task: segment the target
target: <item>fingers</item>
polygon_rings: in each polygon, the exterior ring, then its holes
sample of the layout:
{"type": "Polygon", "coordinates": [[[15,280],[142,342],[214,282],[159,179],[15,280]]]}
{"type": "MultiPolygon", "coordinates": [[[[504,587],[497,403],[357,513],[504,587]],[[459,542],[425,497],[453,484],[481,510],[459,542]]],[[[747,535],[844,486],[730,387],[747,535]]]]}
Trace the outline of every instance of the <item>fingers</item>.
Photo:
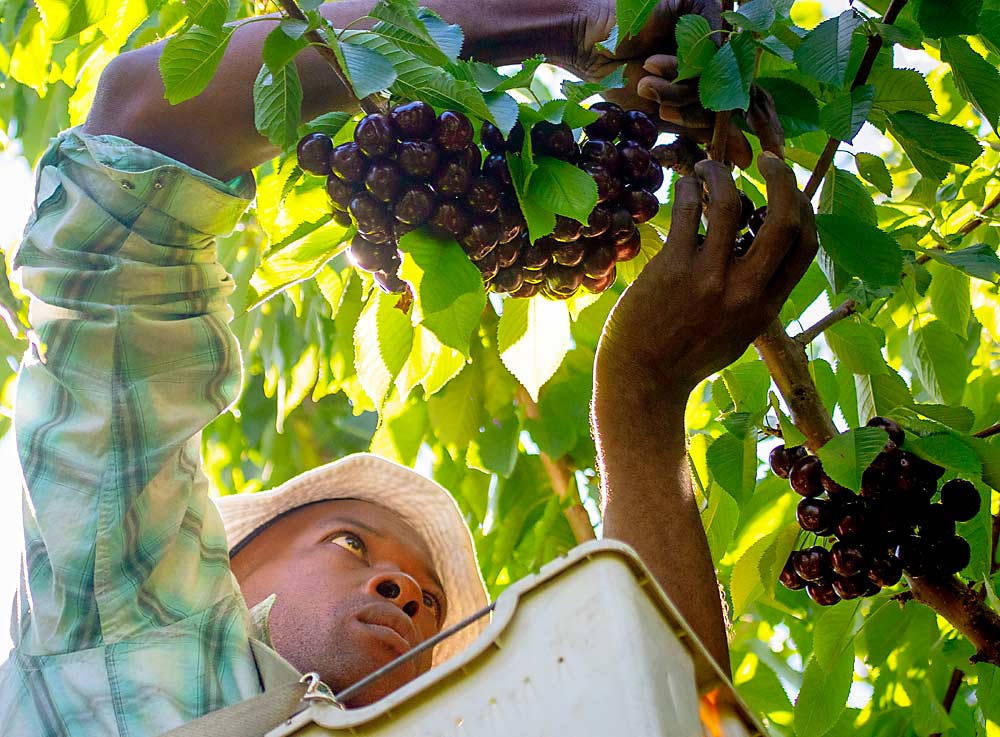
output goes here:
{"type": "Polygon", "coordinates": [[[697,249],[697,235],[701,220],[702,208],[701,194],[702,188],[701,182],[696,177],[684,176],[677,179],[675,185],[671,224],[667,240],[671,247],[671,252],[675,254],[685,253],[690,255],[697,249]]]}
{"type": "Polygon", "coordinates": [[[735,240],[740,230],[740,219],[742,207],[731,173],[727,167],[715,161],[707,160],[698,163],[695,167],[696,175],[707,185],[709,201],[708,226],[703,252],[707,260],[706,270],[714,271],[716,275],[724,274],[731,259],[735,240]]]}
{"type": "Polygon", "coordinates": [[[799,237],[788,252],[768,284],[767,292],[774,300],[773,310],[779,311],[790,293],[805,274],[816,255],[818,248],[818,243],[815,218],[811,204],[804,194],[799,195],[800,224],[799,237]]]}
{"type": "Polygon", "coordinates": [[[751,102],[749,110],[746,116],[748,127],[759,139],[763,150],[769,151],[784,159],[784,131],[775,109],[772,96],[765,90],[756,86],[751,86],[751,102]]]}
{"type": "Polygon", "coordinates": [[[758,166],[767,184],[768,203],[767,216],[741,266],[747,276],[754,284],[762,286],[770,282],[793,245],[799,241],[801,229],[802,205],[801,201],[804,196],[798,189],[792,170],[774,155],[764,152],[758,159],[758,166]]]}
{"type": "Polygon", "coordinates": [[[663,105],[680,106],[695,105],[698,101],[698,92],[695,86],[685,83],[673,83],[662,77],[649,75],[639,80],[637,87],[637,94],[641,97],[663,105]]]}
{"type": "Polygon", "coordinates": [[[752,162],[753,158],[753,152],[750,144],[746,137],[736,124],[737,123],[731,121],[730,124],[726,147],[726,155],[727,159],[743,170],[748,168],[752,162]]]}
{"type": "Polygon", "coordinates": [[[676,78],[678,66],[678,57],[664,54],[657,54],[647,58],[643,65],[643,69],[650,74],[672,81],[676,78]]]}

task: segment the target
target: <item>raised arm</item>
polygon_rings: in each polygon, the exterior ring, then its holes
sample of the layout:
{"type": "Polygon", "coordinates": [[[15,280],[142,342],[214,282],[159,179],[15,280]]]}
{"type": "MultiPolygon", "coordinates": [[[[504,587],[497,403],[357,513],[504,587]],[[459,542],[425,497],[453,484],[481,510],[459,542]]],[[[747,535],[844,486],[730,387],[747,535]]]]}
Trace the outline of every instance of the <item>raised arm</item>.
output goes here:
{"type": "MultiPolygon", "coordinates": [[[[213,80],[200,96],[175,106],[166,101],[158,67],[163,41],[119,56],[111,63],[103,75],[85,130],[92,134],[111,133],[156,150],[225,181],[277,155],[277,150],[255,130],[251,88],[261,65],[263,43],[268,33],[277,25],[276,15],[274,22],[254,21],[236,30],[213,80]]],[[[432,0],[425,3],[449,22],[461,24],[465,34],[464,55],[497,64],[513,63],[542,52],[555,61],[572,61],[577,39],[583,39],[582,28],[595,20],[594,14],[583,11],[584,0],[513,0],[432,0]]],[[[329,110],[351,110],[357,105],[320,54],[309,48],[296,58],[303,87],[303,116],[306,120],[329,110]]],[[[365,16],[375,0],[344,0],[324,5],[320,10],[338,28],[365,16]]],[[[596,15],[607,18],[607,2],[594,2],[605,11],[596,15]]]]}
{"type": "Polygon", "coordinates": [[[619,300],[606,325],[596,360],[593,419],[605,496],[604,535],[631,543],[723,669],[729,671],[728,652],[714,569],[693,494],[686,450],[684,411],[690,391],[705,377],[737,359],[775,315],[814,257],[817,246],[811,206],[797,188],[793,174],[778,158],[765,153],[758,162],[767,181],[769,218],[744,257],[732,255],[741,207],[729,171],[714,161],[699,163],[696,177],[682,177],[676,184],[672,225],[666,245],[619,300]],[[697,234],[701,216],[703,184],[708,189],[710,220],[707,236],[701,246],[697,234]]]}

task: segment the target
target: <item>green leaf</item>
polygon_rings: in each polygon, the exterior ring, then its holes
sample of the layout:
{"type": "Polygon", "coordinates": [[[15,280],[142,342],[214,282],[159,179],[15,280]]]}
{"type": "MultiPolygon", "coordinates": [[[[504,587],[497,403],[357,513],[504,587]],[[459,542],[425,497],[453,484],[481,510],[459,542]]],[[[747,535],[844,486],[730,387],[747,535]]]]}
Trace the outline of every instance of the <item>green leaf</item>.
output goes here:
{"type": "Polygon", "coordinates": [[[979,477],[982,472],[983,465],[975,451],[955,434],[945,432],[922,436],[908,436],[906,442],[906,448],[922,458],[963,476],[979,477]]]}
{"type": "Polygon", "coordinates": [[[892,286],[899,283],[902,271],[902,251],[894,238],[878,228],[851,217],[843,215],[824,214],[815,217],[822,247],[840,267],[873,286],[892,286]]]}
{"type": "Polygon", "coordinates": [[[620,38],[625,39],[639,34],[644,27],[650,15],[657,4],[658,0],[616,0],[616,15],[620,38]]]}
{"type": "Polygon", "coordinates": [[[829,214],[855,218],[871,226],[877,226],[877,217],[875,205],[869,192],[854,174],[834,166],[824,179],[818,210],[819,214],[829,214]]]}
{"type": "Polygon", "coordinates": [[[165,98],[173,105],[195,97],[201,93],[210,82],[232,36],[233,29],[225,27],[213,30],[199,26],[194,26],[186,31],[170,38],[165,45],[159,61],[159,66],[165,89],[165,98]]]}
{"type": "Polygon", "coordinates": [[[735,563],[732,570],[730,586],[733,602],[732,617],[739,618],[752,603],[758,599],[764,592],[764,587],[761,574],[761,561],[768,552],[774,546],[778,531],[776,530],[752,544],[735,563]]]}
{"type": "Polygon", "coordinates": [[[312,277],[332,258],[346,248],[345,236],[346,230],[326,217],[319,221],[300,225],[290,237],[267,252],[251,277],[245,312],[250,311],[290,286],[312,277]]]}
{"type": "Polygon", "coordinates": [[[508,135],[518,120],[519,109],[516,100],[506,92],[486,92],[484,96],[484,100],[494,122],[504,136],[508,135]]]}
{"type": "Polygon", "coordinates": [[[856,601],[847,605],[828,607],[816,620],[813,635],[813,651],[816,661],[825,669],[832,669],[848,647],[853,651],[853,640],[864,620],[857,616],[861,601],[856,601]]]}
{"type": "Polygon", "coordinates": [[[470,339],[473,331],[478,325],[486,300],[481,274],[457,243],[434,238],[422,229],[404,235],[398,245],[405,255],[400,276],[413,285],[415,300],[411,316],[414,325],[422,324],[437,336],[442,343],[459,351],[467,357],[470,353],[470,339]]]}
{"type": "Polygon", "coordinates": [[[940,38],[948,36],[975,34],[978,30],[978,18],[983,5],[983,0],[914,0],[917,20],[924,33],[931,38],[940,38]]]}
{"type": "Polygon", "coordinates": [[[892,179],[884,160],[880,157],[867,153],[858,153],[855,158],[859,175],[887,196],[891,196],[893,187],[892,179]]]}
{"type": "Polygon", "coordinates": [[[355,366],[357,374],[366,393],[380,412],[393,381],[407,360],[411,350],[413,339],[413,329],[409,317],[396,307],[398,296],[384,293],[376,288],[371,294],[357,322],[354,334],[355,366]]]}
{"type": "Polygon", "coordinates": [[[102,20],[105,16],[107,11],[107,0],[38,0],[37,7],[51,40],[58,41],[72,36],[102,20]]]}
{"type": "Polygon", "coordinates": [[[568,80],[563,82],[561,88],[562,94],[571,102],[580,103],[585,99],[594,95],[600,95],[610,90],[625,87],[624,66],[619,66],[600,80],[587,82],[576,82],[568,80]]]}
{"type": "Polygon", "coordinates": [[[875,94],[875,88],[870,85],[863,85],[837,96],[820,111],[820,118],[824,128],[832,138],[851,143],[866,121],[871,110],[875,94]]]}
{"type": "Polygon", "coordinates": [[[803,675],[802,685],[795,703],[794,712],[794,725],[796,737],[821,737],[829,732],[845,709],[853,678],[854,662],[854,648],[845,646],[830,668],[825,667],[814,657],[809,660],[803,675]]]}
{"type": "Polygon", "coordinates": [[[885,446],[888,436],[884,430],[868,427],[850,430],[833,438],[820,448],[818,454],[825,472],[837,483],[855,491],[860,489],[862,473],[885,446]]]}
{"type": "Polygon", "coordinates": [[[853,33],[860,26],[861,21],[854,11],[849,9],[834,18],[827,19],[811,31],[794,52],[795,62],[802,73],[819,81],[839,87],[844,86],[851,55],[853,33]]]}
{"type": "Polygon", "coordinates": [[[428,398],[427,403],[431,428],[440,441],[449,447],[464,450],[477,434],[482,410],[482,387],[478,369],[473,365],[468,365],[440,391],[428,398]]]}
{"type": "Polygon", "coordinates": [[[699,82],[699,95],[702,105],[707,109],[717,111],[738,109],[746,111],[749,106],[749,91],[753,76],[754,62],[754,46],[751,38],[745,34],[731,35],[729,42],[723,45],[707,64],[699,82]]]}
{"type": "Polygon", "coordinates": [[[767,368],[763,361],[755,360],[736,364],[722,371],[721,375],[737,412],[757,413],[763,411],[768,405],[768,391],[771,381],[767,368]]]}
{"type": "Polygon", "coordinates": [[[639,229],[641,241],[640,253],[634,258],[625,262],[619,262],[616,267],[618,276],[626,284],[631,284],[638,276],[652,258],[661,251],[664,245],[664,241],[657,230],[649,224],[640,224],[639,229]]]}
{"type": "Polygon", "coordinates": [[[914,404],[914,410],[921,414],[962,433],[971,432],[975,419],[974,413],[966,407],[958,407],[936,404],[914,404]]]}
{"type": "Polygon", "coordinates": [[[396,78],[390,89],[394,96],[404,99],[424,101],[438,109],[447,109],[461,112],[480,120],[486,119],[494,122],[481,93],[473,83],[455,78],[439,67],[430,64],[401,49],[389,40],[367,32],[345,32],[344,38],[354,44],[360,44],[386,58],[392,65],[396,74],[396,78]]]}
{"type": "Polygon", "coordinates": [[[283,66],[291,61],[307,44],[306,39],[301,36],[294,38],[289,37],[280,25],[270,32],[265,40],[262,53],[264,63],[272,72],[280,70],[283,66]]]}
{"type": "Polygon", "coordinates": [[[731,543],[739,518],[739,507],[735,500],[719,486],[713,486],[708,499],[708,504],[701,514],[701,518],[706,534],[713,559],[717,560],[722,558],[731,543]]]}
{"type": "Polygon", "coordinates": [[[888,116],[889,130],[904,149],[916,168],[924,175],[941,181],[951,169],[949,162],[969,165],[978,158],[981,153],[980,145],[974,136],[961,127],[931,120],[925,116],[918,113],[904,111],[888,116]]]}
{"type": "MultiPolygon", "coordinates": [[[[520,426],[516,416],[512,412],[505,416],[498,418],[489,418],[485,421],[470,445],[467,461],[470,467],[480,469],[488,473],[496,473],[507,478],[513,471],[517,461],[519,446],[520,426]]],[[[489,391],[485,386],[483,391],[489,391]]]]}
{"type": "Polygon", "coordinates": [[[561,364],[570,346],[571,339],[569,314],[564,302],[534,298],[529,300],[506,299],[498,327],[498,348],[502,362],[525,388],[537,403],[539,390],[552,376],[561,364]]]}
{"type": "Polygon", "coordinates": [[[937,109],[924,76],[915,70],[890,68],[874,73],[872,83],[876,91],[872,108],[887,113],[895,113],[903,111],[911,111],[929,114],[937,114],[937,109]]]}
{"type": "Polygon", "coordinates": [[[355,94],[360,99],[380,91],[390,88],[397,79],[397,74],[391,62],[377,50],[371,48],[358,42],[348,42],[337,43],[339,50],[343,57],[344,67],[355,94]]]}
{"type": "Polygon", "coordinates": [[[946,252],[935,250],[926,252],[933,258],[949,264],[974,277],[991,282],[996,282],[1000,272],[1000,261],[994,248],[982,243],[972,246],[954,251],[946,252]]]}
{"type": "Polygon", "coordinates": [[[531,157],[530,150],[530,136],[525,136],[525,152],[521,156],[507,155],[508,167],[511,173],[513,185],[520,206],[528,227],[529,238],[532,242],[552,232],[555,225],[555,216],[551,210],[542,206],[533,198],[529,194],[528,189],[531,177],[537,168],[531,157]]]}
{"type": "Polygon", "coordinates": [[[751,0],[748,2],[740,4],[738,11],[724,12],[723,17],[733,25],[759,33],[767,33],[776,19],[775,8],[771,0],[751,0]]]}
{"type": "Polygon", "coordinates": [[[187,25],[192,27],[196,25],[215,30],[220,30],[226,19],[228,12],[228,3],[224,0],[189,0],[185,5],[187,12],[187,25]]]}
{"type": "Polygon", "coordinates": [[[541,157],[536,160],[536,168],[531,177],[528,187],[528,196],[541,206],[555,213],[585,223],[597,202],[597,187],[593,179],[585,172],[570,163],[550,157],[541,157]]]}
{"type": "Polygon", "coordinates": [[[433,41],[453,63],[457,61],[461,53],[464,42],[464,34],[460,25],[447,22],[437,13],[429,8],[421,6],[417,11],[418,20],[422,23],[428,34],[433,41]]]}
{"type": "Polygon", "coordinates": [[[906,384],[900,376],[883,363],[883,373],[871,375],[854,375],[859,418],[859,422],[866,422],[874,416],[885,416],[901,407],[909,407],[913,405],[913,399],[906,384]]]}
{"type": "Polygon", "coordinates": [[[951,65],[954,81],[962,96],[969,101],[980,111],[996,134],[1000,129],[1000,73],[995,66],[976,53],[966,41],[958,36],[943,39],[941,46],[941,59],[951,65]]]}
{"type": "Polygon", "coordinates": [[[802,134],[820,130],[819,108],[814,94],[805,87],[792,81],[774,77],[759,77],[755,80],[757,85],[767,90],[771,95],[786,137],[793,138],[802,134]]]}
{"type": "Polygon", "coordinates": [[[486,63],[475,61],[467,62],[479,89],[484,92],[496,91],[501,92],[514,89],[529,89],[534,79],[538,69],[546,60],[543,56],[539,55],[525,60],[521,65],[521,69],[514,74],[509,76],[501,75],[494,66],[486,63]]]}
{"type": "Polygon", "coordinates": [[[957,336],[953,333],[939,320],[935,320],[911,330],[908,336],[908,347],[916,375],[933,401],[948,404],[961,404],[965,383],[970,367],[965,357],[965,348],[957,336]]]}
{"type": "Polygon", "coordinates": [[[677,46],[677,61],[678,65],[676,81],[699,77],[718,50],[712,36],[712,32],[708,22],[705,18],[699,15],[687,14],[678,19],[675,33],[677,46]]]}
{"type": "Polygon", "coordinates": [[[707,450],[706,459],[712,478],[740,503],[754,491],[757,464],[756,451],[756,439],[752,432],[742,439],[727,431],[714,440],[707,450]]]}
{"type": "Polygon", "coordinates": [[[305,132],[317,132],[324,133],[332,138],[351,120],[352,116],[348,113],[337,111],[333,111],[318,116],[305,124],[305,132]]]}
{"type": "Polygon", "coordinates": [[[929,293],[934,314],[948,328],[957,335],[965,335],[972,315],[970,277],[956,269],[936,263],[930,263],[927,267],[932,277],[929,293]]]}
{"type": "Polygon", "coordinates": [[[253,87],[254,119],[257,130],[279,148],[286,149],[298,140],[298,126],[300,121],[303,93],[296,65],[292,63],[288,63],[273,72],[266,66],[262,66],[253,87]]]}

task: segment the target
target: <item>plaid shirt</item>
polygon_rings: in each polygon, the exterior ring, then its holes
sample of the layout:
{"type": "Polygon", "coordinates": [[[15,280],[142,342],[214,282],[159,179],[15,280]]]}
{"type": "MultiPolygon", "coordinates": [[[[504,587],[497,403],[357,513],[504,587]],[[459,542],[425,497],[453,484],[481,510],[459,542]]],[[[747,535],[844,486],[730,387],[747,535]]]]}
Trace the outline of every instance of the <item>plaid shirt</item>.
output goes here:
{"type": "Polygon", "coordinates": [[[31,298],[30,317],[37,336],[22,365],[16,397],[15,432],[23,475],[25,552],[12,625],[14,649],[0,671],[0,734],[4,736],[152,737],[192,719],[262,692],[264,673],[283,670],[278,656],[254,641],[250,616],[229,566],[225,535],[200,465],[200,430],[237,398],[241,376],[239,347],[227,324],[232,280],[216,259],[215,238],[231,231],[255,191],[249,174],[226,185],[153,151],[112,136],[89,136],[72,129],[58,137],[39,164],[34,211],[14,263],[31,298]]]}

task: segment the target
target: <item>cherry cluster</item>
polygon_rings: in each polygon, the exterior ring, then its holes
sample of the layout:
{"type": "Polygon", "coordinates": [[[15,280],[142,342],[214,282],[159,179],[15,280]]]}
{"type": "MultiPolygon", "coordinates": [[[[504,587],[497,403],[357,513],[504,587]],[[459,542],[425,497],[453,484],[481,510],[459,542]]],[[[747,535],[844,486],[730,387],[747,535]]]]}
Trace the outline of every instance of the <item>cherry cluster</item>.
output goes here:
{"type": "Polygon", "coordinates": [[[422,225],[440,237],[456,239],[479,270],[489,290],[525,298],[540,293],[555,300],[569,298],[581,287],[600,293],[615,281],[615,263],[635,257],[641,248],[637,224],[653,218],[659,206],[654,192],[663,182],[663,172],[648,152],[657,135],[656,125],[646,114],[601,102],[591,108],[602,117],[586,128],[588,140],[580,147],[568,125],[541,122],[531,128],[531,143],[536,154],[556,157],[576,164],[596,179],[600,198],[586,225],[558,215],[553,233],[532,243],[512,183],[506,156],[520,154],[526,130],[518,123],[506,139],[497,127],[485,122],[479,135],[486,157],[476,143],[472,124],[463,113],[446,111],[437,116],[430,105],[419,101],[398,105],[387,114],[369,114],[356,125],[353,141],[335,146],[325,133],[309,133],[297,143],[298,163],[303,170],[323,176],[337,222],[358,227],[348,253],[357,267],[371,274],[378,285],[388,293],[402,292],[406,286],[397,273],[400,265],[399,238],[422,225]]]}
{"type": "Polygon", "coordinates": [[[957,573],[969,565],[971,548],[965,539],[956,534],[956,522],[970,520],[978,513],[981,502],[979,492],[971,482],[956,478],[941,484],[939,500],[933,501],[945,470],[903,449],[904,431],[895,421],[884,417],[875,417],[867,424],[887,431],[889,442],[862,475],[860,495],[837,484],[824,472],[820,460],[802,447],[777,446],[770,454],[770,467],[777,476],[788,479],[792,489],[802,496],[795,515],[802,530],[830,541],[831,545],[818,544],[791,553],[779,577],[782,584],[793,591],[805,588],[809,596],[820,605],[832,605],[843,599],[875,595],[883,588],[898,584],[904,572],[912,577],[957,573]]]}
{"type": "Polygon", "coordinates": [[[767,206],[755,209],[752,201],[743,191],[738,192],[741,205],[741,213],[740,224],[742,232],[736,237],[733,252],[736,256],[742,256],[747,253],[754,239],[766,220],[767,206]]]}

